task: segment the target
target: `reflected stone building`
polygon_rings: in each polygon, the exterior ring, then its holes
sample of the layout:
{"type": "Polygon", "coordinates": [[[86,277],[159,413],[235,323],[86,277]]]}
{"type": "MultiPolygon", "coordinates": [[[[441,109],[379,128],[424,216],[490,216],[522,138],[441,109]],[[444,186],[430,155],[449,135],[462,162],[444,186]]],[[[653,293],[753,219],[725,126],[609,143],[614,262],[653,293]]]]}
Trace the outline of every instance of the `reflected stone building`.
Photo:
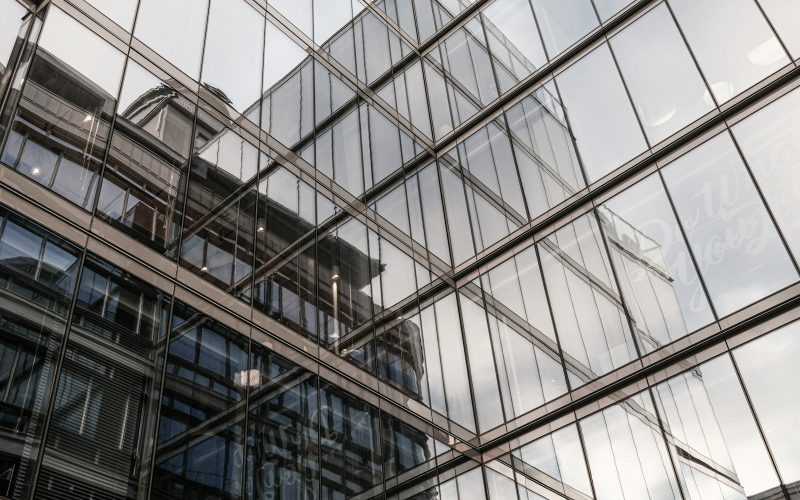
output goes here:
{"type": "Polygon", "coordinates": [[[0,0],[0,498],[317,499],[800,499],[800,438],[795,431],[800,398],[789,382],[800,378],[794,359],[800,354],[800,231],[796,185],[800,166],[799,5],[774,0],[302,0],[0,0]]]}

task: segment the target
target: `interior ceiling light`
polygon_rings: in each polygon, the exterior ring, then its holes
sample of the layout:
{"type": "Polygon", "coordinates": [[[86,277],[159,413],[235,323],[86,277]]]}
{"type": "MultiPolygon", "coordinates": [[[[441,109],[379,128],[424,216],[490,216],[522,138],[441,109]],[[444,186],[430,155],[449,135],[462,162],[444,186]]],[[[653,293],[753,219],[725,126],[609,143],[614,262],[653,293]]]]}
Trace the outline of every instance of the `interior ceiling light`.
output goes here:
{"type": "Polygon", "coordinates": [[[773,36],[768,39],[748,52],[747,56],[749,61],[756,65],[765,66],[769,66],[777,63],[784,59],[785,55],[781,46],[777,39],[773,36]]]}
{"type": "MultiPolygon", "coordinates": [[[[732,97],[734,96],[735,92],[733,85],[725,81],[711,83],[711,90],[718,103],[724,103],[732,97]]],[[[708,105],[713,106],[715,105],[714,101],[708,91],[705,91],[703,95],[703,99],[708,105]]]]}

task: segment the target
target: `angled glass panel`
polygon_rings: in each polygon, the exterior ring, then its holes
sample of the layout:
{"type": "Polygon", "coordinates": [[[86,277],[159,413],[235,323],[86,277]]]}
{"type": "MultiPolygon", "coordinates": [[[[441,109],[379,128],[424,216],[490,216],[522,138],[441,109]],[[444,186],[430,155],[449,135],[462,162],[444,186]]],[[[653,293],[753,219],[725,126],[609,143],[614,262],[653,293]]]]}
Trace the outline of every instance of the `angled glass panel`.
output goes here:
{"type": "Polygon", "coordinates": [[[500,92],[504,92],[546,63],[547,59],[536,25],[530,3],[526,0],[500,0],[492,3],[482,11],[484,26],[492,59],[501,85],[500,92]]]}
{"type": "Polygon", "coordinates": [[[166,2],[159,0],[140,0],[134,36],[143,42],[189,76],[195,79],[199,78],[208,7],[208,0],[177,0],[166,2]]]}
{"type": "Polygon", "coordinates": [[[2,433],[0,467],[4,472],[0,481],[0,494],[9,497],[23,497],[30,495],[35,463],[42,445],[41,440],[54,382],[53,376],[64,339],[67,315],[74,295],[80,259],[79,249],[63,241],[27,220],[0,207],[0,339],[0,429],[2,433]]]}
{"type": "Polygon", "coordinates": [[[138,0],[86,0],[93,6],[127,31],[131,31],[138,4],[138,0]]]}
{"type": "Polygon", "coordinates": [[[124,55],[59,9],[50,9],[39,43],[39,47],[29,69],[17,112],[3,154],[3,161],[30,178],[81,207],[89,210],[93,207],[100,165],[105,154],[109,133],[109,126],[115,106],[124,63],[124,55]],[[70,39],[75,43],[63,43],[70,39]]]}
{"type": "Polygon", "coordinates": [[[587,459],[597,499],[642,498],[678,499],[682,497],[667,448],[661,432],[654,405],[648,392],[643,392],[628,398],[623,401],[579,421],[579,427],[584,439],[587,459]]]}
{"type": "Polygon", "coordinates": [[[499,196],[479,183],[473,183],[468,172],[464,172],[453,157],[449,154],[442,159],[440,171],[451,242],[453,249],[454,264],[458,265],[497,242],[524,223],[524,219],[510,207],[506,205],[499,196]]]}
{"type": "Polygon", "coordinates": [[[626,300],[641,349],[645,352],[650,352],[710,323],[714,317],[679,225],[663,187],[657,176],[651,176],[608,201],[598,211],[624,296],[626,300]]]}
{"type": "Polygon", "coordinates": [[[386,480],[409,471],[420,472],[426,469],[425,465],[433,467],[435,458],[442,453],[450,449],[449,447],[422,431],[408,425],[384,412],[381,415],[382,450],[383,468],[386,480]]]}
{"type": "Polygon", "coordinates": [[[703,144],[664,168],[663,173],[665,182],[706,286],[719,316],[725,316],[796,281],[798,275],[767,211],[761,200],[729,135],[721,134],[703,144]]]}
{"type": "Polygon", "coordinates": [[[178,232],[176,213],[182,192],[181,180],[186,175],[195,109],[194,104],[165,82],[152,74],[134,61],[129,61],[127,67],[97,206],[98,216],[159,252],[175,255],[178,232]]]}
{"type": "Polygon", "coordinates": [[[26,8],[15,0],[2,0],[0,3],[0,12],[2,15],[2,21],[0,21],[0,92],[6,88],[7,80],[10,76],[10,72],[15,62],[13,56],[18,55],[17,45],[22,42],[19,39],[19,30],[28,11],[26,8]]]}
{"type": "Polygon", "coordinates": [[[712,109],[713,102],[703,100],[703,94],[707,89],[686,47],[666,5],[662,4],[648,12],[609,41],[650,144],[658,143],[712,109]],[[658,52],[658,58],[651,57],[658,52]]]}
{"type": "MultiPolygon", "coordinates": [[[[462,292],[459,295],[460,308],[463,319],[465,340],[468,357],[472,388],[475,400],[480,402],[476,407],[477,424],[479,432],[485,432],[498,426],[506,420],[504,405],[502,400],[498,383],[498,370],[493,355],[493,344],[489,332],[486,313],[482,306],[475,303],[462,292]]],[[[502,355],[502,349],[497,345],[498,354],[502,355]]],[[[480,301],[480,295],[475,299],[480,301]]]]}
{"type": "Polygon", "coordinates": [[[250,6],[243,0],[211,0],[204,52],[201,82],[217,97],[225,104],[233,107],[236,111],[243,112],[251,107],[260,98],[264,39],[264,16],[250,6]]]}
{"type": "MultiPolygon", "coordinates": [[[[578,429],[575,424],[571,424],[512,451],[512,464],[519,473],[531,478],[570,498],[592,497],[592,489],[589,478],[587,466],[578,429]]],[[[524,500],[528,500],[528,496],[523,496],[524,500]]]]}
{"type": "Polygon", "coordinates": [[[589,181],[595,181],[645,150],[647,146],[624,86],[607,45],[602,45],[565,70],[556,79],[583,164],[589,181]]]}
{"type": "Polygon", "coordinates": [[[724,103],[790,62],[778,39],[764,18],[754,0],[715,0],[699,2],[691,0],[671,0],[670,4],[681,28],[710,86],[713,97],[707,93],[703,97],[708,102],[724,103]]]}
{"type": "Polygon", "coordinates": [[[313,0],[272,0],[269,5],[275,9],[292,24],[304,34],[311,39],[313,39],[313,26],[314,22],[313,15],[313,0]]]}
{"type": "Polygon", "coordinates": [[[713,499],[744,498],[779,496],[779,481],[729,356],[725,355],[659,384],[653,392],[677,470],[687,496],[692,499],[713,499]]]}
{"type": "Polygon", "coordinates": [[[762,429],[783,480],[793,497],[800,493],[797,483],[800,478],[800,437],[796,432],[796,417],[800,408],[800,400],[796,391],[787,389],[787,381],[797,380],[799,370],[796,360],[800,353],[799,330],[800,324],[793,323],[734,350],[734,358],[762,429]]]}
{"type": "Polygon", "coordinates": [[[601,21],[605,21],[614,16],[618,12],[633,2],[630,0],[593,0],[595,6],[601,21]]]}
{"type": "Polygon", "coordinates": [[[258,196],[256,181],[260,155],[255,146],[232,130],[223,127],[213,119],[204,121],[205,113],[199,113],[195,127],[195,141],[184,212],[180,263],[221,288],[228,289],[251,275],[253,263],[255,220],[255,208],[258,196]],[[208,134],[209,138],[205,141],[199,134],[208,134]]]}
{"type": "Polygon", "coordinates": [[[211,496],[223,499],[241,499],[244,449],[245,396],[249,385],[258,378],[249,374],[248,337],[229,329],[192,308],[176,302],[173,313],[162,398],[158,438],[156,444],[154,472],[151,495],[156,496],[211,496]]]}
{"type": "Polygon", "coordinates": [[[380,483],[383,479],[382,468],[380,420],[377,409],[327,383],[320,383],[319,419],[321,484],[320,498],[327,499],[350,498],[380,483]]]}
{"type": "MultiPolygon", "coordinates": [[[[23,81],[19,78],[12,81],[12,74],[14,66],[19,61],[20,71],[24,72],[27,65],[30,61],[35,47],[35,39],[42,23],[40,17],[28,16],[28,10],[21,4],[15,0],[1,0],[0,5],[0,46],[0,95],[5,97],[6,91],[10,90],[4,110],[0,108],[0,139],[4,133],[16,102],[19,98],[20,91],[23,81]],[[29,31],[35,22],[36,29],[32,33],[32,40],[26,41],[29,31]]],[[[0,156],[0,161],[8,164],[12,161],[0,156]]]]}
{"type": "Polygon", "coordinates": [[[791,0],[759,0],[759,3],[781,40],[785,45],[792,58],[796,59],[800,57],[800,30],[794,20],[800,17],[800,4],[791,0]]]}
{"type": "MultiPolygon", "coordinates": [[[[426,61],[442,75],[447,103],[449,102],[452,126],[458,126],[476,113],[479,109],[493,100],[498,96],[498,89],[493,72],[493,68],[485,37],[481,18],[476,17],[459,30],[451,34],[426,56],[426,61]]],[[[434,118],[434,129],[438,129],[437,120],[434,118]]],[[[441,107],[444,103],[433,104],[441,107]]]]}
{"type": "Polygon", "coordinates": [[[145,482],[137,463],[150,455],[149,447],[154,437],[160,380],[164,351],[158,347],[163,344],[168,324],[169,299],[160,291],[93,256],[88,256],[84,264],[64,359],[60,372],[36,496],[60,498],[64,491],[85,491],[97,496],[111,496],[125,491],[142,492],[145,482]],[[103,481],[91,480],[96,476],[104,477],[103,481]]]}
{"type": "Polygon", "coordinates": [[[429,138],[433,138],[429,113],[428,98],[423,77],[423,61],[417,61],[397,75],[378,92],[378,96],[390,105],[404,117],[411,122],[413,126],[429,138]]]}
{"type": "Polygon", "coordinates": [[[800,211],[800,192],[795,188],[800,180],[800,109],[800,91],[793,91],[732,128],[733,134],[778,225],[790,249],[796,257],[800,256],[800,219],[796,216],[800,211]]]}
{"type": "MultiPolygon", "coordinates": [[[[369,11],[364,11],[355,18],[352,23],[348,23],[333,39],[325,43],[325,50],[362,82],[370,84],[380,77],[411,53],[411,48],[375,14],[369,11]]],[[[332,29],[335,25],[335,19],[337,10],[341,15],[350,10],[350,0],[339,0],[332,2],[326,0],[315,3],[315,15],[322,19],[330,19],[332,29]],[[344,6],[336,6],[341,2],[344,6]]],[[[354,8],[365,8],[356,0],[352,1],[354,8]]],[[[339,32],[340,25],[334,30],[339,32]]]]}
{"type": "Polygon", "coordinates": [[[590,213],[557,231],[538,244],[544,277],[570,382],[573,388],[628,363],[638,356],[621,298],[614,282],[609,260],[594,214],[590,213]]]}
{"type": "Polygon", "coordinates": [[[531,0],[547,51],[551,58],[557,55],[580,39],[599,24],[591,0],[531,0]]]}
{"type": "Polygon", "coordinates": [[[269,498],[317,498],[320,478],[319,465],[319,442],[318,423],[319,409],[317,379],[312,373],[288,362],[254,341],[250,359],[250,366],[248,378],[250,407],[247,421],[246,498],[252,499],[269,498]]]}
{"type": "Polygon", "coordinates": [[[534,218],[556,205],[585,186],[585,184],[577,153],[575,140],[565,120],[563,106],[556,96],[554,88],[546,84],[506,112],[516,163],[527,203],[530,218],[534,218]]]}
{"type": "Polygon", "coordinates": [[[520,179],[517,172],[508,133],[502,121],[497,120],[490,123],[461,142],[454,151],[449,152],[451,157],[457,157],[462,168],[462,175],[468,176],[473,184],[479,185],[497,195],[519,219],[527,220],[527,211],[520,184],[520,179]]]}

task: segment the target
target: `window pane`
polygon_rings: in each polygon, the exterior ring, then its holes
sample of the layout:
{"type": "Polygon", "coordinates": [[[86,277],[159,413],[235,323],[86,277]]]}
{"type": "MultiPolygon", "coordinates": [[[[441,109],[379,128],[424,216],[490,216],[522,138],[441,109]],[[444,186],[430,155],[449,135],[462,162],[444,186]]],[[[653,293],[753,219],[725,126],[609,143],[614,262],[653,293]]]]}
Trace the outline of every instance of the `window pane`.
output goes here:
{"type": "Polygon", "coordinates": [[[571,424],[511,452],[515,459],[515,465],[521,468],[526,475],[539,478],[543,482],[555,490],[565,494],[569,498],[578,496],[579,494],[590,495],[592,491],[581,441],[576,424],[571,424]],[[555,482],[548,480],[548,476],[555,482]]]}
{"type": "Polygon", "coordinates": [[[662,499],[681,498],[671,461],[662,436],[654,408],[648,391],[626,399],[622,402],[581,420],[579,425],[584,437],[587,457],[598,500],[626,498],[658,498],[662,499]]]}
{"type": "Polygon", "coordinates": [[[630,0],[593,0],[599,15],[601,21],[605,21],[633,2],[630,0]]]}
{"type": "Polygon", "coordinates": [[[547,51],[551,58],[563,51],[599,24],[590,0],[533,0],[532,3],[547,51]]]}
{"type": "Polygon", "coordinates": [[[208,0],[141,0],[134,35],[192,78],[198,79],[199,75],[208,4],[208,0]]]}
{"type": "Polygon", "coordinates": [[[208,31],[206,35],[202,82],[217,90],[217,96],[238,111],[243,113],[257,102],[260,95],[264,37],[264,17],[242,0],[212,0],[209,14],[208,31]]]}
{"type": "Polygon", "coordinates": [[[608,47],[603,45],[581,59],[556,78],[589,181],[595,181],[645,150],[647,146],[608,47]]]}
{"type": "Polygon", "coordinates": [[[796,281],[798,276],[782,242],[728,134],[722,134],[703,144],[663,169],[664,179],[674,202],[677,213],[719,316],[725,316],[796,281]]]}
{"type": "Polygon", "coordinates": [[[125,56],[59,9],[50,9],[40,41],[40,45],[27,76],[11,134],[12,140],[8,141],[2,158],[27,176],[83,208],[92,209],[98,172],[106,150],[110,118],[114,110],[125,56]]]}
{"type": "Polygon", "coordinates": [[[650,352],[706,325],[714,319],[703,288],[665,191],[657,176],[652,176],[616,196],[602,206],[599,212],[611,254],[628,308],[632,316],[643,352],[650,352]]]}
{"type": "Polygon", "coordinates": [[[733,133],[752,172],[790,248],[796,257],[800,256],[800,218],[796,216],[800,211],[800,190],[796,189],[800,181],[800,91],[795,90],[733,127],[733,133]]]}
{"type": "Polygon", "coordinates": [[[97,207],[99,216],[159,252],[173,251],[177,230],[175,217],[178,202],[181,198],[179,181],[186,173],[195,106],[169,85],[153,75],[134,61],[129,61],[127,67],[97,207]]]}
{"type": "MultiPolygon", "coordinates": [[[[503,74],[510,78],[509,84],[501,86],[501,93],[519,81],[523,79],[547,62],[547,58],[544,51],[530,4],[528,0],[500,0],[492,3],[483,11],[484,21],[490,50],[498,75],[503,74]]],[[[501,83],[506,80],[500,78],[501,83]]]]}
{"type": "Polygon", "coordinates": [[[637,357],[627,318],[613,280],[610,263],[593,213],[589,213],[557,231],[538,244],[542,267],[556,327],[573,388],[626,364],[637,357]]]}
{"type": "Polygon", "coordinates": [[[3,435],[3,447],[0,467],[5,473],[0,479],[0,495],[24,498],[33,497],[29,490],[41,443],[42,434],[54,383],[53,376],[62,346],[66,325],[66,319],[72,299],[78,272],[79,250],[55,237],[32,223],[0,207],[0,294],[4,298],[0,304],[0,431],[3,435]]]}
{"type": "MultiPolygon", "coordinates": [[[[800,378],[800,366],[797,362],[800,351],[800,323],[793,323],[735,350],[734,357],[762,428],[784,482],[788,485],[796,484],[800,477],[800,435],[797,431],[797,417],[800,412],[800,398],[797,391],[787,386],[800,378]]],[[[793,492],[797,492],[796,486],[792,486],[793,492]]]]}
{"type": "Polygon", "coordinates": [[[704,101],[702,97],[706,88],[694,63],[666,6],[661,4],[611,39],[610,43],[646,134],[651,144],[656,144],[712,109],[714,103],[704,101]],[[658,54],[657,59],[652,56],[658,54]]]}
{"type": "Polygon", "coordinates": [[[758,0],[761,6],[793,58],[800,58],[800,28],[795,21],[800,18],[800,4],[794,0],[758,0]]]}
{"type": "MultiPolygon", "coordinates": [[[[789,59],[753,0],[671,0],[670,4],[708,82],[718,104],[722,104],[780,68],[789,63],[789,59]]],[[[708,102],[712,102],[711,95],[705,94],[704,99],[708,102]]]]}
{"type": "Polygon", "coordinates": [[[665,431],[670,440],[670,449],[691,499],[770,497],[767,492],[776,488],[779,482],[729,357],[725,355],[659,384],[653,391],[665,431]]]}
{"type": "Polygon", "coordinates": [[[36,496],[57,498],[64,491],[88,491],[99,497],[112,495],[120,490],[143,494],[144,478],[136,464],[149,463],[150,450],[140,445],[154,438],[154,415],[157,410],[160,380],[162,365],[156,355],[156,344],[166,336],[169,303],[160,291],[89,254],[85,262],[70,332],[57,386],[52,419],[48,430],[45,454],[36,496]],[[87,474],[106,474],[103,482],[87,481],[87,474]],[[67,465],[52,466],[54,460],[64,461],[67,465]],[[105,285],[101,292],[96,285],[101,283],[105,285]]]}
{"type": "Polygon", "coordinates": [[[137,0],[86,0],[96,8],[126,30],[129,31],[133,28],[133,22],[138,2],[137,0]]]}

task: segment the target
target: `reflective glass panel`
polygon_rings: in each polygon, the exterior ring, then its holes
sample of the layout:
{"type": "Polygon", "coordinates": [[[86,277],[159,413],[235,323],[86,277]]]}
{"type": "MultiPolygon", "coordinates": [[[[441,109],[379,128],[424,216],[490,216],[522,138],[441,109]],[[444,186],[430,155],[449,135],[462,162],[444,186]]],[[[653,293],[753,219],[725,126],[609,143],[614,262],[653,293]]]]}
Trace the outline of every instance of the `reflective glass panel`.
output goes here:
{"type": "Polygon", "coordinates": [[[194,79],[198,79],[200,71],[203,43],[208,9],[208,0],[140,0],[134,36],[164,57],[182,71],[194,79]]]}
{"type": "Polygon", "coordinates": [[[264,38],[264,17],[243,0],[211,0],[202,71],[202,81],[218,98],[238,111],[243,112],[255,104],[260,96],[264,38]]]}
{"type": "Polygon", "coordinates": [[[157,251],[175,255],[179,221],[176,213],[183,189],[180,182],[186,175],[195,109],[194,104],[165,82],[152,74],[134,61],[129,61],[127,67],[97,206],[97,215],[157,251]]]}
{"type": "Polygon", "coordinates": [[[20,172],[83,208],[89,209],[93,207],[100,165],[105,154],[111,117],[114,111],[125,56],[58,8],[49,11],[36,54],[31,64],[23,90],[16,116],[3,153],[3,161],[13,166],[20,172]],[[75,43],[63,43],[66,38],[75,43]]]}
{"type": "Polygon", "coordinates": [[[249,386],[257,381],[258,377],[249,373],[248,338],[224,326],[185,304],[176,303],[173,313],[162,396],[158,437],[155,452],[155,465],[151,495],[159,497],[214,497],[222,499],[241,499],[244,455],[245,396],[249,386]]]}
{"type": "Polygon", "coordinates": [[[597,499],[642,498],[677,499],[682,498],[666,445],[661,433],[655,409],[648,391],[628,398],[622,402],[581,420],[579,424],[585,443],[585,449],[597,499]]]}
{"type": "Polygon", "coordinates": [[[138,0],[86,0],[91,4],[116,23],[128,31],[132,29],[138,3],[138,0]]]}
{"type": "Polygon", "coordinates": [[[617,275],[643,352],[651,352],[713,321],[713,315],[687,246],[662,184],[657,176],[651,176],[608,201],[600,208],[599,213],[617,275]]]}
{"type": "Polygon", "coordinates": [[[786,46],[791,56],[796,59],[800,56],[800,30],[795,20],[800,18],[800,4],[792,0],[759,0],[759,3],[781,39],[786,46]]]}
{"type": "Polygon", "coordinates": [[[673,200],[678,217],[683,227],[714,306],[720,316],[725,316],[796,281],[798,275],[729,135],[725,133],[710,140],[672,163],[663,169],[664,180],[673,200]]]}
{"type": "Polygon", "coordinates": [[[79,252],[77,248],[64,242],[23,218],[0,207],[0,336],[0,431],[3,435],[0,456],[0,495],[15,498],[29,496],[47,412],[54,382],[53,377],[66,330],[67,318],[77,279],[79,263],[79,252]]]}
{"type": "Polygon", "coordinates": [[[506,90],[535,71],[547,61],[530,4],[527,0],[500,0],[492,3],[483,11],[484,21],[490,51],[501,85],[501,92],[506,90]],[[500,77],[501,74],[509,78],[500,77]]]}
{"type": "MultiPolygon", "coordinates": [[[[671,0],[670,4],[694,54],[711,88],[714,100],[720,105],[790,62],[786,53],[756,4],[754,0],[671,0]]],[[[712,102],[712,97],[706,92],[703,98],[708,102],[712,102]]]]}
{"type": "Polygon", "coordinates": [[[36,496],[58,499],[69,499],[71,491],[82,491],[88,496],[107,497],[127,491],[144,493],[146,474],[140,474],[149,467],[150,447],[154,437],[162,365],[157,346],[166,336],[169,304],[163,293],[119,268],[113,267],[92,256],[88,256],[84,265],[65,355],[61,368],[36,496]]]}
{"type": "Polygon", "coordinates": [[[593,0],[601,21],[605,21],[630,4],[632,0],[593,0]]]}
{"type": "Polygon", "coordinates": [[[792,485],[789,490],[796,495],[800,493],[796,485],[800,477],[800,436],[797,432],[797,416],[800,411],[800,398],[792,383],[800,378],[800,367],[797,362],[800,351],[800,324],[794,323],[734,350],[734,357],[767,441],[785,484],[792,485]]]}
{"type": "Polygon", "coordinates": [[[558,75],[556,79],[583,164],[589,181],[595,181],[645,150],[647,146],[624,86],[607,45],[602,45],[558,75]]]}
{"type": "Polygon", "coordinates": [[[573,388],[626,364],[636,358],[637,354],[630,328],[620,297],[613,279],[611,265],[594,214],[590,213],[557,231],[538,244],[544,277],[567,370],[573,388]]]}
{"type": "Polygon", "coordinates": [[[527,476],[535,478],[540,482],[570,498],[586,495],[591,496],[592,492],[586,462],[578,429],[574,423],[538,439],[512,452],[514,466],[527,476]]]}
{"type": "Polygon", "coordinates": [[[590,0],[533,0],[532,3],[547,51],[551,58],[559,54],[590,31],[599,24],[593,7],[590,0]]]}
{"type": "Polygon", "coordinates": [[[796,257],[800,255],[800,218],[796,216],[800,211],[800,190],[796,189],[800,180],[800,91],[795,90],[743,121],[737,124],[732,128],[734,136],[790,248],[796,257]]]}
{"type": "Polygon", "coordinates": [[[777,494],[779,481],[729,357],[725,355],[659,384],[653,391],[677,469],[688,495],[691,500],[766,497],[777,494]]]}
{"type": "Polygon", "coordinates": [[[706,87],[665,4],[661,4],[638,19],[620,33],[611,38],[610,43],[646,134],[651,144],[656,144],[712,109],[713,103],[702,100],[706,87]]]}

